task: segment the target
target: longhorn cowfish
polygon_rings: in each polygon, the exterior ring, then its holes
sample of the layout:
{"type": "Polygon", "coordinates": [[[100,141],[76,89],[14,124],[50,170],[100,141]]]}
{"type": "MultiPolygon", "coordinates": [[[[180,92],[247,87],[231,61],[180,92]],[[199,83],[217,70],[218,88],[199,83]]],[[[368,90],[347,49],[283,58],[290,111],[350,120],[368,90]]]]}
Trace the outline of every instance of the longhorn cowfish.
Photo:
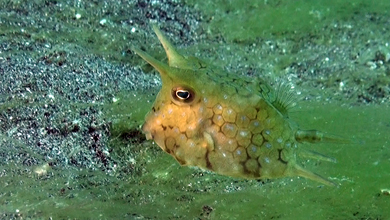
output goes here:
{"type": "Polygon", "coordinates": [[[136,48],[131,48],[135,52],[159,72],[162,82],[162,87],[158,94],[151,110],[146,116],[142,129],[148,139],[154,140],[163,150],[171,155],[182,165],[195,166],[224,175],[249,179],[268,179],[299,176],[314,180],[327,185],[336,185],[332,181],[305,169],[298,162],[299,156],[310,157],[330,161],[334,159],[311,151],[300,149],[299,144],[303,142],[313,143],[335,139],[315,130],[300,130],[296,124],[287,116],[292,97],[291,93],[282,87],[273,88],[261,79],[228,73],[195,57],[181,55],[154,24],[153,28],[165,51],[168,58],[168,65],[155,59],[148,54],[136,48]]]}

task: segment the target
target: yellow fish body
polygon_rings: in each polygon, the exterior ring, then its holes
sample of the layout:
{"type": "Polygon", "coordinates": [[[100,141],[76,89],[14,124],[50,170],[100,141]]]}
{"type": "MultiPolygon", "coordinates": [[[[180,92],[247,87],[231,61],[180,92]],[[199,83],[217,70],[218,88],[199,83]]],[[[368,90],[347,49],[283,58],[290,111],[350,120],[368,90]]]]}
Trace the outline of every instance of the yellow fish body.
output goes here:
{"type": "MultiPolygon", "coordinates": [[[[288,100],[281,100],[280,95],[264,82],[243,76],[236,76],[210,66],[197,58],[180,55],[172,45],[164,36],[157,27],[153,26],[155,32],[163,46],[168,57],[168,65],[157,60],[146,53],[135,48],[132,49],[159,72],[162,80],[162,87],[151,110],[147,115],[142,129],[148,139],[152,139],[165,151],[170,154],[182,165],[196,166],[205,169],[224,175],[249,179],[274,178],[293,176],[302,176],[329,185],[334,185],[334,183],[322,177],[303,168],[297,164],[298,146],[299,141],[316,142],[323,140],[323,134],[317,131],[306,131],[300,130],[288,119],[287,110],[288,100]]],[[[327,159],[307,151],[305,155],[314,156],[320,159],[327,159]]]]}

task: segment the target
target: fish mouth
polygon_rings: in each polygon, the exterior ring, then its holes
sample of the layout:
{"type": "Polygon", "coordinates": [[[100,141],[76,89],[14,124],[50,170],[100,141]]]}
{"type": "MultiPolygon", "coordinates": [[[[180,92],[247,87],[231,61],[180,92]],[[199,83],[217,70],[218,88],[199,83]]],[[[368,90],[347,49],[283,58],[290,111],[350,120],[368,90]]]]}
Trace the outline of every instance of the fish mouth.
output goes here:
{"type": "Polygon", "coordinates": [[[152,133],[150,130],[147,122],[145,122],[141,127],[142,132],[145,134],[147,140],[150,140],[154,138],[154,134],[153,136],[152,133]]]}

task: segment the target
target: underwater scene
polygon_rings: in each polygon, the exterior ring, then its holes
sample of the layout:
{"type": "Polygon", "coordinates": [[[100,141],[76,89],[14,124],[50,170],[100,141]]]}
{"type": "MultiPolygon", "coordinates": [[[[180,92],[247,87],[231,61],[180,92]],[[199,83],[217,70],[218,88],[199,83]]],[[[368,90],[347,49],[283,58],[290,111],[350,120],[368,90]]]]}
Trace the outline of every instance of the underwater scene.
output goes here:
{"type": "Polygon", "coordinates": [[[241,0],[198,1],[194,0],[62,1],[34,0],[0,0],[0,219],[271,219],[390,220],[390,2],[382,0],[356,0],[352,2],[337,0],[271,0],[267,1],[241,0]]]}

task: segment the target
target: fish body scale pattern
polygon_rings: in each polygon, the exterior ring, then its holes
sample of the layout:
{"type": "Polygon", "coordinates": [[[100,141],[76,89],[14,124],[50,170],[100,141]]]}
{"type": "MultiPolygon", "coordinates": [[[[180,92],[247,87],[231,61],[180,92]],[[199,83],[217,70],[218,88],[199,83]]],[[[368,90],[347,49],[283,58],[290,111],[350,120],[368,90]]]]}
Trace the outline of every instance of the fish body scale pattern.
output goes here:
{"type": "Polygon", "coordinates": [[[170,154],[183,165],[196,166],[230,176],[248,178],[272,178],[284,176],[289,160],[294,159],[295,152],[294,147],[293,131],[288,122],[265,98],[260,95],[261,85],[257,82],[246,82],[244,87],[233,83],[232,79],[225,77],[219,77],[215,74],[205,81],[214,83],[208,83],[215,86],[211,90],[206,83],[204,88],[196,92],[200,97],[197,102],[189,105],[179,105],[167,98],[165,102],[157,102],[146,118],[146,122],[143,128],[144,132],[150,134],[149,138],[154,140],[163,150],[170,154]]]}

